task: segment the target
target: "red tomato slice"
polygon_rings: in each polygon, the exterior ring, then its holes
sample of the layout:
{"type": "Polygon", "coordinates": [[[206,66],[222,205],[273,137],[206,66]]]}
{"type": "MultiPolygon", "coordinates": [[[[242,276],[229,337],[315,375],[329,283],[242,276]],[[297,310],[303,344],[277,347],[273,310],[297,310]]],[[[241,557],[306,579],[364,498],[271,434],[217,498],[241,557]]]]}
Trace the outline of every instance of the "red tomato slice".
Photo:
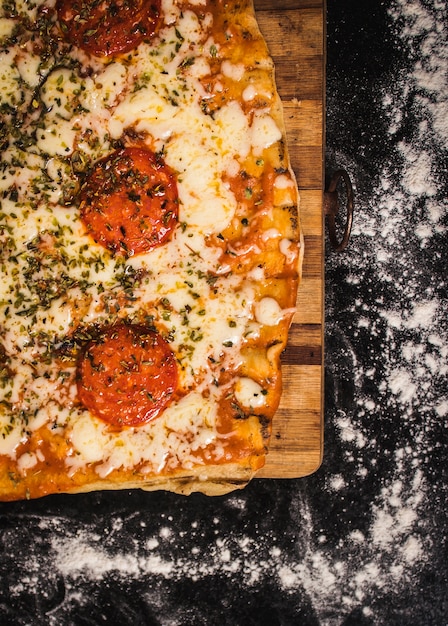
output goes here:
{"type": "Polygon", "coordinates": [[[78,396],[83,405],[99,418],[112,425],[121,427],[142,425],[156,418],[170,402],[172,395],[177,390],[178,376],[176,358],[169,345],[159,333],[138,325],[119,324],[108,328],[97,338],[89,342],[81,354],[78,363],[78,396]]]}
{"type": "Polygon", "coordinates": [[[122,254],[128,257],[147,252],[164,243],[170,238],[178,219],[178,191],[174,174],[166,164],[150,150],[139,148],[126,148],[108,156],[97,163],[80,191],[80,211],[82,220],[92,238],[115,254],[122,254]]]}
{"type": "Polygon", "coordinates": [[[63,33],[68,41],[89,53],[99,56],[107,56],[127,52],[134,48],[145,39],[149,38],[157,32],[161,21],[160,0],[114,0],[110,2],[103,0],[58,0],[57,5],[58,16],[63,33]]]}

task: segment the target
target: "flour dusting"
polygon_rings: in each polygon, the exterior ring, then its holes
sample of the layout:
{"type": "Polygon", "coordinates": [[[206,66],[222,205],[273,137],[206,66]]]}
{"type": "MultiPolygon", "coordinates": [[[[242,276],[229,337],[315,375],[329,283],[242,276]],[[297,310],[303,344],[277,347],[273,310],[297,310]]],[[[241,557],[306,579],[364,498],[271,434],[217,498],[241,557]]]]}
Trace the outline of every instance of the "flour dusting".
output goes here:
{"type": "MultiPolygon", "coordinates": [[[[349,373],[343,396],[336,396],[334,417],[335,437],[340,443],[345,472],[327,480],[329,491],[347,497],[350,491],[343,488],[356,476],[355,488],[367,499],[373,484],[376,491],[358,529],[339,539],[339,548],[349,573],[338,578],[334,565],[321,555],[322,586],[332,582],[331,594],[322,594],[320,606],[332,606],[325,612],[319,612],[322,624],[340,625],[338,606],[357,607],[376,624],[387,623],[380,608],[369,603],[374,588],[394,593],[417,584],[419,574],[434,556],[431,536],[436,532],[431,511],[436,495],[432,461],[447,444],[448,365],[447,272],[443,252],[446,248],[447,219],[446,166],[448,159],[448,47],[446,2],[416,0],[394,0],[388,10],[391,26],[408,65],[393,69],[391,79],[383,85],[381,95],[382,116],[390,149],[379,170],[378,185],[367,195],[359,188],[350,251],[343,257],[329,256],[330,278],[337,280],[343,275],[353,303],[340,301],[346,310],[333,309],[327,316],[335,315],[344,333],[344,340],[335,345],[347,355],[356,353],[356,376],[349,373]],[[375,475],[383,477],[379,485],[375,475]]],[[[356,164],[348,161],[345,166],[356,174],[356,164]]]]}

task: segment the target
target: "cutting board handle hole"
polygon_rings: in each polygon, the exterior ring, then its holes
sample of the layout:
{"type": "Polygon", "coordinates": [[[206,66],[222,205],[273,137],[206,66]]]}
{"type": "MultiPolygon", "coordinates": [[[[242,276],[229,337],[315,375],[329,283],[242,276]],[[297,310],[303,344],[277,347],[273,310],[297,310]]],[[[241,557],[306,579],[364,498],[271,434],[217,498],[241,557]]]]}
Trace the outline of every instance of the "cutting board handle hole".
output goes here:
{"type": "Polygon", "coordinates": [[[323,204],[325,217],[326,217],[328,233],[332,247],[335,252],[341,252],[347,248],[350,238],[353,220],[354,204],[354,197],[352,184],[348,173],[343,169],[338,169],[332,176],[328,186],[324,193],[323,204]],[[340,225],[341,219],[336,219],[340,217],[340,193],[344,196],[345,202],[345,224],[340,225]],[[338,233],[343,227],[343,233],[342,238],[339,238],[338,233]],[[345,184],[340,185],[341,181],[345,184]]]}

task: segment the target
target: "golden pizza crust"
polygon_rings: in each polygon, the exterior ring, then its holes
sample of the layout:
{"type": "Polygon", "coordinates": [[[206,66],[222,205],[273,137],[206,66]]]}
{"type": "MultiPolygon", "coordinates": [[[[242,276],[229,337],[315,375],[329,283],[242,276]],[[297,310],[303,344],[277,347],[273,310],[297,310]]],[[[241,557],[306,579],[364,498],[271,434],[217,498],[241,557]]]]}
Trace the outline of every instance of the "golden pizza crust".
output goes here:
{"type": "Polygon", "coordinates": [[[251,465],[242,466],[236,463],[230,463],[223,466],[211,466],[201,469],[195,468],[190,471],[180,471],[171,477],[157,476],[150,479],[124,482],[98,481],[90,483],[86,486],[72,489],[67,493],[85,493],[102,490],[131,489],[141,489],[145,491],[153,491],[164,490],[187,496],[198,491],[208,496],[217,496],[224,495],[238,489],[243,489],[254,476],[256,471],[251,465]]]}

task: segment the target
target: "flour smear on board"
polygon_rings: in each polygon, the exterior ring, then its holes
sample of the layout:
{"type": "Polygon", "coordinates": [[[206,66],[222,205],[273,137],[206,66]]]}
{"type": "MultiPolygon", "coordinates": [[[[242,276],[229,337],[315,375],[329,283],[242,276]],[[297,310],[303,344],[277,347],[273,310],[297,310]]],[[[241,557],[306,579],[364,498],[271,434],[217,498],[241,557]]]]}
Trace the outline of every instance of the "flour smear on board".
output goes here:
{"type": "MultiPolygon", "coordinates": [[[[327,548],[327,537],[318,528],[305,496],[297,496],[295,516],[299,529],[296,549],[287,550],[274,531],[266,536],[260,529],[247,534],[241,529],[230,535],[220,528],[220,519],[207,520],[213,540],[204,547],[201,521],[193,522],[188,531],[189,549],[179,555],[176,545],[187,538],[177,529],[175,518],[165,518],[157,532],[130,544],[121,545],[123,519],[115,519],[108,542],[91,527],[68,530],[59,519],[41,519],[42,532],[51,530],[50,558],[54,572],[65,580],[64,603],[88,602],[76,591],[80,581],[101,581],[110,576],[131,580],[202,580],[217,575],[238,580],[243,586],[256,588],[272,580],[286,595],[304,591],[322,625],[335,626],[357,606],[375,624],[374,596],[408,583],[429,557],[431,546],[424,527],[429,523],[424,513],[430,497],[424,470],[425,457],[434,451],[431,430],[447,420],[448,398],[441,382],[447,376],[448,346],[444,293],[447,285],[431,282],[431,269],[414,263],[430,251],[437,262],[437,240],[445,236],[446,197],[439,192],[448,138],[448,50],[445,1],[435,0],[431,6],[419,0],[397,0],[390,5],[389,14],[399,41],[409,52],[412,68],[397,68],[396,80],[383,88],[382,108],[389,125],[389,137],[397,140],[394,158],[384,164],[378,188],[366,202],[357,206],[348,261],[337,260],[351,269],[345,280],[353,286],[365,286],[372,268],[382,287],[399,295],[393,304],[380,296],[368,311],[360,298],[349,305],[355,325],[350,330],[354,342],[365,333],[382,338],[382,351],[356,376],[374,379],[381,369],[381,384],[370,397],[358,385],[355,393],[356,415],[347,415],[341,409],[335,417],[335,428],[345,455],[344,461],[361,481],[376,469],[364,463],[364,450],[374,445],[368,423],[394,411],[406,433],[390,455],[391,471],[369,506],[369,528],[352,527],[340,541],[337,550],[327,548]],[[411,138],[401,133],[410,100],[417,123],[411,138]]],[[[28,575],[10,593],[18,595],[39,581],[40,556],[28,556],[28,575]]],[[[328,499],[336,498],[345,490],[349,477],[342,472],[327,478],[328,499]]],[[[247,504],[244,492],[227,498],[227,506],[243,512],[247,504]]],[[[173,626],[184,623],[173,616],[163,624],[173,626]]]]}

